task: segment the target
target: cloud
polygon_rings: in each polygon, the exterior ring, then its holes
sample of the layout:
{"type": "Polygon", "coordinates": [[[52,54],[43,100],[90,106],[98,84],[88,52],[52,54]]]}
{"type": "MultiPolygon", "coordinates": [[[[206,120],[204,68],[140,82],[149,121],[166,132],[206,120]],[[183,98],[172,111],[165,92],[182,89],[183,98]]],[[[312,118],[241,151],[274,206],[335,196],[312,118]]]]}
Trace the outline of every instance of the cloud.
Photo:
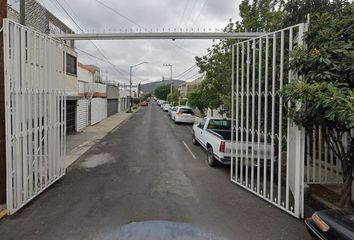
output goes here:
{"type": "MultiPolygon", "coordinates": [[[[178,0],[131,0],[127,1],[109,0],[77,0],[73,1],[63,0],[59,1],[80,26],[87,31],[103,32],[108,31],[116,31],[128,29],[136,29],[140,26],[149,29],[171,29],[185,27],[196,29],[219,29],[224,28],[230,18],[236,20],[238,16],[238,4],[241,0],[178,0]],[[98,2],[100,2],[113,10],[109,9],[98,2]]],[[[96,45],[101,49],[104,54],[119,70],[114,69],[111,65],[98,59],[78,51],[80,62],[97,65],[102,69],[104,78],[108,75],[109,80],[127,81],[129,77],[129,66],[145,61],[150,63],[134,69],[134,81],[153,81],[160,80],[162,76],[169,77],[169,69],[161,65],[165,63],[173,65],[174,78],[194,64],[196,55],[206,55],[206,49],[212,45],[211,40],[130,40],[122,40],[120,41],[95,41],[96,45]]],[[[41,3],[66,24],[74,30],[79,31],[74,23],[53,0],[40,0],[41,3]]],[[[76,41],[76,47],[100,58],[103,58],[89,41],[76,41]]],[[[186,80],[199,71],[196,67],[192,72],[183,77],[186,80]]]]}

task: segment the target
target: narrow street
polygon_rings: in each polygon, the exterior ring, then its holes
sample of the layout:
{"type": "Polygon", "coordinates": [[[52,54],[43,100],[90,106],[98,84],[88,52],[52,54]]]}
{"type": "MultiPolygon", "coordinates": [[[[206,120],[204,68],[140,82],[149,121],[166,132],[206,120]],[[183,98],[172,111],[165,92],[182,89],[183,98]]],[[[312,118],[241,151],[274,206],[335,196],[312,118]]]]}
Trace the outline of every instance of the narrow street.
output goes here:
{"type": "MultiPolygon", "coordinates": [[[[187,223],[211,233],[211,239],[288,239],[309,239],[303,222],[288,215],[230,182],[229,167],[224,166],[213,168],[207,167],[205,150],[198,146],[191,145],[191,125],[173,124],[175,123],[153,103],[146,108],[140,110],[127,122],[94,146],[69,169],[65,177],[17,213],[0,221],[0,236],[1,240],[20,239],[31,240],[52,239],[145,239],[133,237],[140,231],[125,232],[123,237],[122,226],[133,222],[152,221],[167,221],[187,223]]],[[[162,222],[151,222],[157,224],[162,224],[162,222]]],[[[155,231],[161,231],[160,227],[155,231]]]]}

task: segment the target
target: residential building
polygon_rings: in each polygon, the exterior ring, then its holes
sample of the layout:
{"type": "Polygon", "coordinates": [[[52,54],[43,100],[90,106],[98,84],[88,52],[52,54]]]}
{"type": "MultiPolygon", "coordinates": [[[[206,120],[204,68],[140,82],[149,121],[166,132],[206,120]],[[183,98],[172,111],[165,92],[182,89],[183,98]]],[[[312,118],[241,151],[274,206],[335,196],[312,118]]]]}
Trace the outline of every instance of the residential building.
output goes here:
{"type": "MultiPolygon", "coordinates": [[[[67,127],[66,132],[69,133],[75,132],[76,118],[76,108],[78,97],[78,90],[77,53],[75,50],[75,44],[73,40],[64,41],[67,45],[66,52],[66,62],[65,71],[66,69],[65,90],[67,95],[66,108],[66,120],[67,118],[66,127],[67,127]]],[[[48,35],[58,33],[75,33],[71,29],[55,16],[36,0],[25,0],[25,12],[26,26],[30,27],[40,32],[48,35]]],[[[18,23],[20,19],[19,12],[19,3],[12,5],[8,5],[8,18],[18,23]]]]}
{"type": "Polygon", "coordinates": [[[202,76],[201,76],[197,78],[192,81],[183,83],[178,86],[178,89],[180,93],[181,98],[186,98],[189,92],[190,92],[194,89],[201,85],[201,84],[205,77],[203,74],[202,76]]]}

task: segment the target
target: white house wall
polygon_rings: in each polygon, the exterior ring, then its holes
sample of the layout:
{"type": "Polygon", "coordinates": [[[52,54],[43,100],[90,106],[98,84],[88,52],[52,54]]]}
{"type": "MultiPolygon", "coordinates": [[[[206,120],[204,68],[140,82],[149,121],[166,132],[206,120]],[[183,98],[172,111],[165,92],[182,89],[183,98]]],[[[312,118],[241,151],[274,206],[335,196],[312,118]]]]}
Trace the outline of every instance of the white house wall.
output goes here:
{"type": "Polygon", "coordinates": [[[103,98],[92,98],[91,103],[91,125],[93,125],[101,121],[107,117],[107,99],[103,98]]]}

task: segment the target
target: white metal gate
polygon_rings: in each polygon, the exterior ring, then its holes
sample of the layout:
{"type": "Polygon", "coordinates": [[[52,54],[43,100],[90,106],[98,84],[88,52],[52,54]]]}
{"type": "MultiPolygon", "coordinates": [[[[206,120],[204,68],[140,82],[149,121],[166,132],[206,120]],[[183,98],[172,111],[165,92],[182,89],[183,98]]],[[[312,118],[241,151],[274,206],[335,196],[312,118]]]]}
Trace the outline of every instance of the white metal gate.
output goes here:
{"type": "Polygon", "coordinates": [[[303,193],[305,136],[304,131],[293,124],[285,115],[286,110],[283,105],[283,100],[280,92],[285,84],[293,80],[293,74],[288,67],[290,57],[289,52],[295,47],[303,43],[302,37],[307,26],[306,24],[300,24],[234,44],[232,48],[232,123],[234,132],[232,139],[233,146],[231,166],[231,181],[255,194],[265,200],[296,217],[303,217],[303,193]]]}
{"type": "Polygon", "coordinates": [[[89,121],[88,117],[89,113],[89,100],[85,99],[81,99],[77,101],[76,121],[76,131],[78,132],[89,125],[89,121]]]}
{"type": "Polygon", "coordinates": [[[19,209],[65,174],[64,162],[65,150],[65,75],[64,71],[65,61],[65,48],[62,43],[52,39],[45,35],[6,19],[4,23],[5,96],[6,108],[6,133],[7,205],[8,213],[12,214],[19,209]]]}

